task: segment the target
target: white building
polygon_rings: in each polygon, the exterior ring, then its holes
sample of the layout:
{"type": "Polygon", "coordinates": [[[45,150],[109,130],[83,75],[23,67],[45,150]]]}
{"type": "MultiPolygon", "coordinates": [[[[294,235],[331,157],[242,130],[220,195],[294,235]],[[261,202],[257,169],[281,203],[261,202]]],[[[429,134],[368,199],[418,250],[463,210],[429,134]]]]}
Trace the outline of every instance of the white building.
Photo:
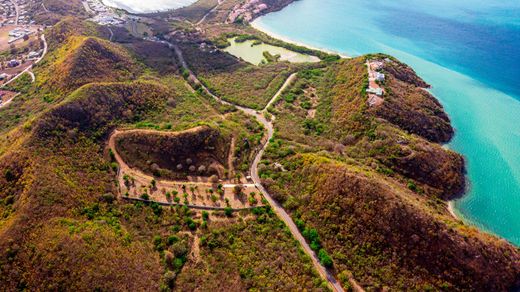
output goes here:
{"type": "Polygon", "coordinates": [[[383,94],[383,90],[381,88],[377,88],[369,87],[366,91],[367,93],[376,94],[378,96],[382,96],[383,94]]]}
{"type": "Polygon", "coordinates": [[[385,74],[378,72],[376,72],[375,75],[375,80],[378,81],[382,82],[385,81],[385,74]]]}

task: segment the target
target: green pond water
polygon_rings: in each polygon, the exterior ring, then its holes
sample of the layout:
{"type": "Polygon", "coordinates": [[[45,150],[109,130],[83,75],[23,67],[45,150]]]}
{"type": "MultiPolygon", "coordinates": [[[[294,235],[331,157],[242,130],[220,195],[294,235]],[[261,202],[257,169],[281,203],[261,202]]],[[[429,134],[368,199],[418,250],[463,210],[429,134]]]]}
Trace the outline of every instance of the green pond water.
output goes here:
{"type": "Polygon", "coordinates": [[[283,48],[263,43],[257,45],[253,45],[254,41],[252,40],[248,40],[244,42],[236,42],[236,37],[228,39],[231,45],[223,50],[252,64],[257,65],[267,61],[262,54],[267,50],[272,55],[279,55],[281,56],[280,60],[284,61],[288,61],[293,63],[316,62],[320,60],[318,57],[299,53],[283,48]]]}

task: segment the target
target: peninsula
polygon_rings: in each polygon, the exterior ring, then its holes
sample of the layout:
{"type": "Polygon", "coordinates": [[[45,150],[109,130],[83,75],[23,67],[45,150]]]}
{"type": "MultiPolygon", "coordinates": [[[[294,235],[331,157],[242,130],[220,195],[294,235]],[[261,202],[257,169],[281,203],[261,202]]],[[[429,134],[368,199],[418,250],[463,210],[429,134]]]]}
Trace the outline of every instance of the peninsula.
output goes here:
{"type": "Polygon", "coordinates": [[[435,97],[424,89],[430,86],[410,67],[390,55],[374,54],[351,58],[279,40],[250,26],[251,20],[287,6],[292,0],[200,0],[184,8],[137,15],[95,0],[24,0],[27,18],[38,31],[40,45],[20,42],[18,50],[5,52],[10,58],[21,58],[26,46],[41,54],[3,86],[10,99],[0,110],[0,282],[6,290],[240,291],[269,290],[281,291],[450,290],[506,291],[520,287],[520,250],[506,241],[476,229],[451,216],[447,201],[465,192],[465,163],[462,155],[441,147],[455,135],[449,117],[435,97]],[[240,45],[240,50],[230,50],[231,45],[240,45]]]}

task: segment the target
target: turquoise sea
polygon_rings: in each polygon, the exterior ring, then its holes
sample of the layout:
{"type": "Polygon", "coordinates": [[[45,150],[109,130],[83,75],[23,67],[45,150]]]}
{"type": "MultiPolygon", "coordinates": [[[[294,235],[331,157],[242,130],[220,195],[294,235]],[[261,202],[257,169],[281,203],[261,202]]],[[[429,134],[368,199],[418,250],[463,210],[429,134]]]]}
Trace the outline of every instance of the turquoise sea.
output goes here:
{"type": "Polygon", "coordinates": [[[455,202],[455,211],[469,223],[496,234],[520,246],[520,1],[502,0],[396,0],[392,1],[376,0],[299,0],[279,12],[269,14],[255,21],[254,25],[277,36],[314,47],[326,49],[352,56],[376,52],[388,53],[411,65],[432,87],[431,92],[441,101],[449,115],[456,130],[456,134],[449,147],[465,156],[467,161],[469,188],[466,195],[455,202]]]}

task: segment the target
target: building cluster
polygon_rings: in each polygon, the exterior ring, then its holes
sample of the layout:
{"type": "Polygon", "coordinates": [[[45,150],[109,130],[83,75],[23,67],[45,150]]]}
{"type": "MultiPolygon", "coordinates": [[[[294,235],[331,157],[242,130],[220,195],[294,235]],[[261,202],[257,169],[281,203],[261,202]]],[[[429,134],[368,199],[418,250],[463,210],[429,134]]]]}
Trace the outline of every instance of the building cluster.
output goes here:
{"type": "Polygon", "coordinates": [[[380,60],[368,60],[367,63],[369,81],[369,85],[366,91],[368,94],[368,98],[367,102],[370,107],[377,106],[383,103],[383,99],[384,91],[380,84],[385,81],[385,75],[381,72],[384,68],[384,61],[380,60]]]}
{"type": "Polygon", "coordinates": [[[21,24],[19,25],[30,25],[36,23],[29,14],[29,8],[30,2],[26,0],[0,0],[0,26],[21,24]]]}
{"type": "Polygon", "coordinates": [[[1,21],[0,24],[2,25],[15,24],[16,18],[16,8],[13,2],[9,0],[0,0],[0,17],[1,21]]]}
{"type": "Polygon", "coordinates": [[[18,25],[30,25],[35,24],[35,22],[32,18],[29,12],[29,8],[30,2],[26,0],[13,0],[17,3],[19,10],[18,25]]]}
{"type": "Polygon", "coordinates": [[[87,0],[84,4],[87,11],[95,15],[90,19],[100,25],[120,25],[125,23],[125,20],[117,14],[110,8],[104,5],[101,1],[97,0],[87,0]]]}
{"type": "Polygon", "coordinates": [[[9,35],[8,43],[10,44],[18,40],[35,33],[35,30],[32,30],[28,27],[17,27],[10,31],[9,32],[8,37],[9,35]]]}
{"type": "Polygon", "coordinates": [[[233,23],[239,21],[246,22],[250,22],[255,16],[268,9],[268,5],[264,3],[260,0],[248,0],[241,4],[237,4],[229,15],[227,21],[229,23],[233,23]]]}

